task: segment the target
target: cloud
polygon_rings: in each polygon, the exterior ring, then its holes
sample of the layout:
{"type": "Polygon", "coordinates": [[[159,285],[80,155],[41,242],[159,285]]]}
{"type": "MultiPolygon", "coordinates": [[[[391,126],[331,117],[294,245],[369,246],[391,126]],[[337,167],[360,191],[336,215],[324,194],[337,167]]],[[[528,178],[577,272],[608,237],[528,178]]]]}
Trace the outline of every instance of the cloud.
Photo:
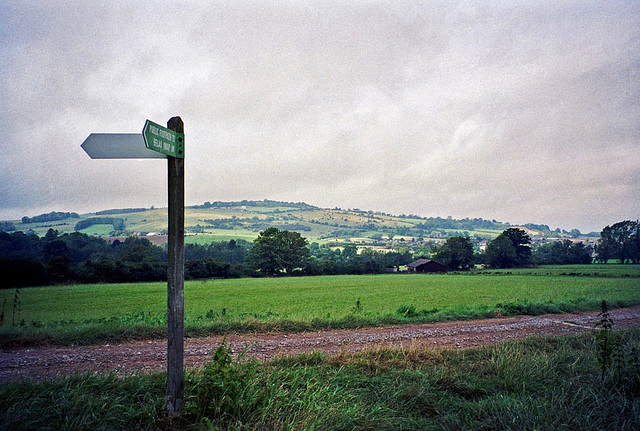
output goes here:
{"type": "Polygon", "coordinates": [[[78,145],[92,132],[139,132],[146,118],[161,122],[178,113],[186,126],[188,203],[218,200],[268,198],[432,216],[477,217],[594,230],[623,219],[638,217],[640,118],[640,7],[634,2],[485,3],[387,2],[344,4],[329,1],[280,4],[265,2],[188,3],[179,9],[167,2],[123,2],[105,5],[95,2],[10,4],[3,14],[3,92],[6,107],[0,117],[7,126],[0,180],[0,217],[15,217],[52,208],[85,211],[115,206],[165,205],[165,166],[159,161],[89,161],[78,145]]]}

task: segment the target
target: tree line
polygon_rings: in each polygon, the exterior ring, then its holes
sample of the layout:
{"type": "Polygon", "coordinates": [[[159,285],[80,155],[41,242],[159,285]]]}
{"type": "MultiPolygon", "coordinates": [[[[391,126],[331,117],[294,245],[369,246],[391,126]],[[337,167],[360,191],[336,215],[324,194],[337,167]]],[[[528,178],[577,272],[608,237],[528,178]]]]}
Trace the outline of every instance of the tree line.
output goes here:
{"type": "Polygon", "coordinates": [[[581,242],[573,242],[569,240],[555,241],[545,244],[532,246],[532,239],[524,230],[516,228],[509,228],[488,243],[485,250],[475,252],[469,237],[452,237],[446,240],[444,244],[434,250],[434,259],[451,270],[466,270],[477,264],[483,265],[491,268],[511,268],[533,266],[545,264],[589,264],[592,260],[592,248],[581,242]]]}
{"type": "MultiPolygon", "coordinates": [[[[379,252],[369,249],[359,250],[356,245],[348,243],[342,247],[331,247],[310,242],[299,233],[271,227],[261,232],[252,243],[242,240],[220,241],[205,245],[185,244],[185,279],[223,277],[302,275],[371,274],[394,271],[420,257],[432,258],[452,270],[468,270],[478,263],[493,268],[522,267],[543,264],[587,264],[593,260],[594,250],[580,242],[565,240],[532,246],[531,237],[522,229],[508,228],[487,244],[483,251],[477,250],[468,236],[449,237],[442,245],[434,247],[429,256],[417,256],[408,251],[379,252]]],[[[109,243],[102,239],[77,232],[61,234],[56,230],[50,228],[43,237],[23,232],[0,232],[0,288],[46,285],[60,283],[104,283],[158,281],[166,280],[167,258],[166,248],[154,245],[144,237],[130,237],[109,243]]],[[[624,221],[603,228],[595,250],[595,260],[605,263],[613,259],[623,263],[640,263],[640,224],[636,221],[624,221]]]]}
{"type": "MultiPolygon", "coordinates": [[[[47,285],[62,283],[111,283],[157,281],[166,281],[167,259],[166,247],[154,245],[144,237],[129,237],[122,241],[116,240],[110,243],[100,238],[77,232],[61,234],[56,230],[50,228],[43,237],[18,231],[12,233],[0,232],[0,288],[6,288],[47,285]]],[[[185,244],[185,279],[224,278],[248,276],[347,274],[384,273],[388,268],[401,266],[412,259],[410,253],[382,253],[368,250],[359,254],[356,245],[347,245],[343,250],[311,244],[297,232],[268,228],[252,243],[242,240],[218,241],[206,245],[194,244],[185,244]]]]}
{"type": "Polygon", "coordinates": [[[38,223],[56,221],[63,220],[69,218],[80,218],[79,214],[72,212],[58,212],[52,211],[52,212],[35,216],[30,218],[26,216],[22,217],[21,221],[25,224],[30,223],[38,223]]]}
{"type": "Polygon", "coordinates": [[[589,264],[592,260],[592,249],[581,242],[573,242],[569,240],[559,241],[533,247],[531,238],[524,230],[516,228],[508,228],[489,243],[484,251],[475,250],[471,239],[467,236],[457,236],[448,238],[442,245],[432,248],[430,256],[415,256],[408,252],[375,252],[368,248],[359,253],[356,245],[348,244],[340,248],[332,248],[314,243],[309,246],[308,241],[297,232],[282,231],[273,227],[260,233],[249,252],[247,260],[247,268],[258,274],[271,276],[279,275],[357,274],[386,272],[396,270],[419,257],[430,257],[454,271],[467,270],[480,263],[492,268],[502,268],[521,267],[542,264],[589,264]]]}
{"type": "Polygon", "coordinates": [[[566,239],[533,246],[531,238],[524,230],[516,228],[508,228],[487,244],[486,248],[483,252],[474,253],[473,246],[468,237],[450,237],[442,246],[435,249],[432,257],[450,269],[459,270],[467,269],[476,264],[483,264],[492,268],[503,268],[522,267],[545,264],[549,265],[560,264],[588,264],[595,260],[602,263],[607,263],[613,260],[623,264],[627,263],[636,264],[640,263],[640,222],[627,220],[605,227],[601,232],[595,249],[580,242],[573,241],[566,239]]]}
{"type": "MultiPolygon", "coordinates": [[[[18,231],[12,233],[0,232],[0,288],[47,285],[61,283],[109,283],[155,281],[166,281],[167,263],[167,253],[164,247],[154,245],[144,237],[129,237],[122,241],[118,240],[109,243],[103,239],[78,232],[61,234],[56,230],[50,228],[43,237],[18,231]]],[[[214,243],[208,245],[186,244],[185,249],[185,279],[220,277],[231,277],[243,275],[242,266],[251,244],[241,239],[214,243]]]]}

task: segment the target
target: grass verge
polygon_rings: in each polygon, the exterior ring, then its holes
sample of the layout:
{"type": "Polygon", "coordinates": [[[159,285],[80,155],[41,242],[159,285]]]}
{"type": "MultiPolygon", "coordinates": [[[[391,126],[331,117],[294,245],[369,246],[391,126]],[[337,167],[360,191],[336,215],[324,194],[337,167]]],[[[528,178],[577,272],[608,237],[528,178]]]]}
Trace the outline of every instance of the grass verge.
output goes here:
{"type": "Polygon", "coordinates": [[[223,345],[203,370],[189,372],[186,381],[185,414],[178,419],[170,420],[164,414],[164,375],[160,373],[140,376],[88,375],[41,383],[25,382],[0,385],[0,398],[4,401],[0,421],[1,429],[254,429],[258,430],[299,429],[464,430],[479,429],[510,430],[539,429],[570,430],[630,430],[640,428],[640,377],[638,366],[640,330],[614,332],[617,353],[623,359],[611,365],[603,379],[597,357],[597,341],[593,335],[546,338],[538,337],[467,350],[441,350],[413,348],[372,350],[364,353],[327,356],[312,354],[283,358],[269,362],[233,361],[223,345]]]}
{"type": "MultiPolygon", "coordinates": [[[[566,313],[599,309],[601,301],[580,300],[563,303],[534,303],[526,301],[513,303],[499,303],[494,307],[479,306],[471,307],[461,306],[442,309],[417,309],[412,305],[402,305],[393,313],[377,314],[365,312],[356,312],[337,318],[316,318],[300,320],[281,318],[277,316],[227,316],[215,315],[209,318],[204,316],[194,321],[187,320],[185,324],[185,337],[195,337],[236,333],[275,332],[299,332],[334,329],[352,329],[398,325],[414,323],[434,323],[448,321],[495,318],[497,309],[504,316],[528,315],[532,316],[556,313],[566,313]]],[[[24,325],[4,326],[0,332],[0,348],[9,348],[45,345],[83,345],[166,338],[166,319],[156,316],[141,313],[123,318],[99,319],[90,319],[80,322],[55,322],[50,324],[30,326],[24,325]]],[[[612,301],[608,304],[612,309],[637,305],[640,301],[612,301]]]]}

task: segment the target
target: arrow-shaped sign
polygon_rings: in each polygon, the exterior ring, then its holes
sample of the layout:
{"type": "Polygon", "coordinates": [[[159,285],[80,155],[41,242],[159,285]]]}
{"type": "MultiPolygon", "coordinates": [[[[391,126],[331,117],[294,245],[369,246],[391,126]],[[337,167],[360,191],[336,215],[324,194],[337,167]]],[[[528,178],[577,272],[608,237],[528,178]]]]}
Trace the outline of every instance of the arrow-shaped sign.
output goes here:
{"type": "Polygon", "coordinates": [[[166,155],[152,150],[146,147],[142,134],[117,134],[91,133],[81,145],[85,152],[93,159],[145,159],[154,158],[167,159],[166,155]]]}
{"type": "Polygon", "coordinates": [[[154,151],[176,158],[184,159],[184,134],[171,130],[149,120],[146,120],[142,133],[146,147],[154,151]]]}

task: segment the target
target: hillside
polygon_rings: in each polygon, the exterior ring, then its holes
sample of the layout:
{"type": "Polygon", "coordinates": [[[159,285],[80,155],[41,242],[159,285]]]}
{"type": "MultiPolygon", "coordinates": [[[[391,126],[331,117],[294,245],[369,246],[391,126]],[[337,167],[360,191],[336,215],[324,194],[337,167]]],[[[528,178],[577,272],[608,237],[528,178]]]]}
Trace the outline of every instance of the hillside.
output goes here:
{"type": "MultiPolygon", "coordinates": [[[[414,215],[395,215],[358,209],[320,208],[309,204],[274,201],[245,201],[231,202],[210,202],[185,208],[185,230],[188,243],[207,243],[220,240],[243,239],[250,241],[256,238],[259,232],[271,226],[299,232],[311,242],[338,244],[348,242],[381,249],[395,248],[405,245],[414,248],[426,243],[440,242],[450,236],[469,235],[476,245],[493,238],[509,227],[522,227],[536,242],[559,237],[574,238],[578,236],[575,230],[571,235],[565,231],[551,231],[548,226],[528,224],[524,226],[514,226],[493,220],[422,217],[414,215]]],[[[31,231],[42,237],[50,227],[62,233],[76,231],[106,238],[110,237],[134,235],[145,236],[158,245],[166,242],[167,208],[138,208],[114,209],[83,214],[57,212],[5,222],[6,226],[14,228],[5,230],[31,231]]],[[[595,237],[579,236],[584,242],[593,242],[595,237]]]]}

